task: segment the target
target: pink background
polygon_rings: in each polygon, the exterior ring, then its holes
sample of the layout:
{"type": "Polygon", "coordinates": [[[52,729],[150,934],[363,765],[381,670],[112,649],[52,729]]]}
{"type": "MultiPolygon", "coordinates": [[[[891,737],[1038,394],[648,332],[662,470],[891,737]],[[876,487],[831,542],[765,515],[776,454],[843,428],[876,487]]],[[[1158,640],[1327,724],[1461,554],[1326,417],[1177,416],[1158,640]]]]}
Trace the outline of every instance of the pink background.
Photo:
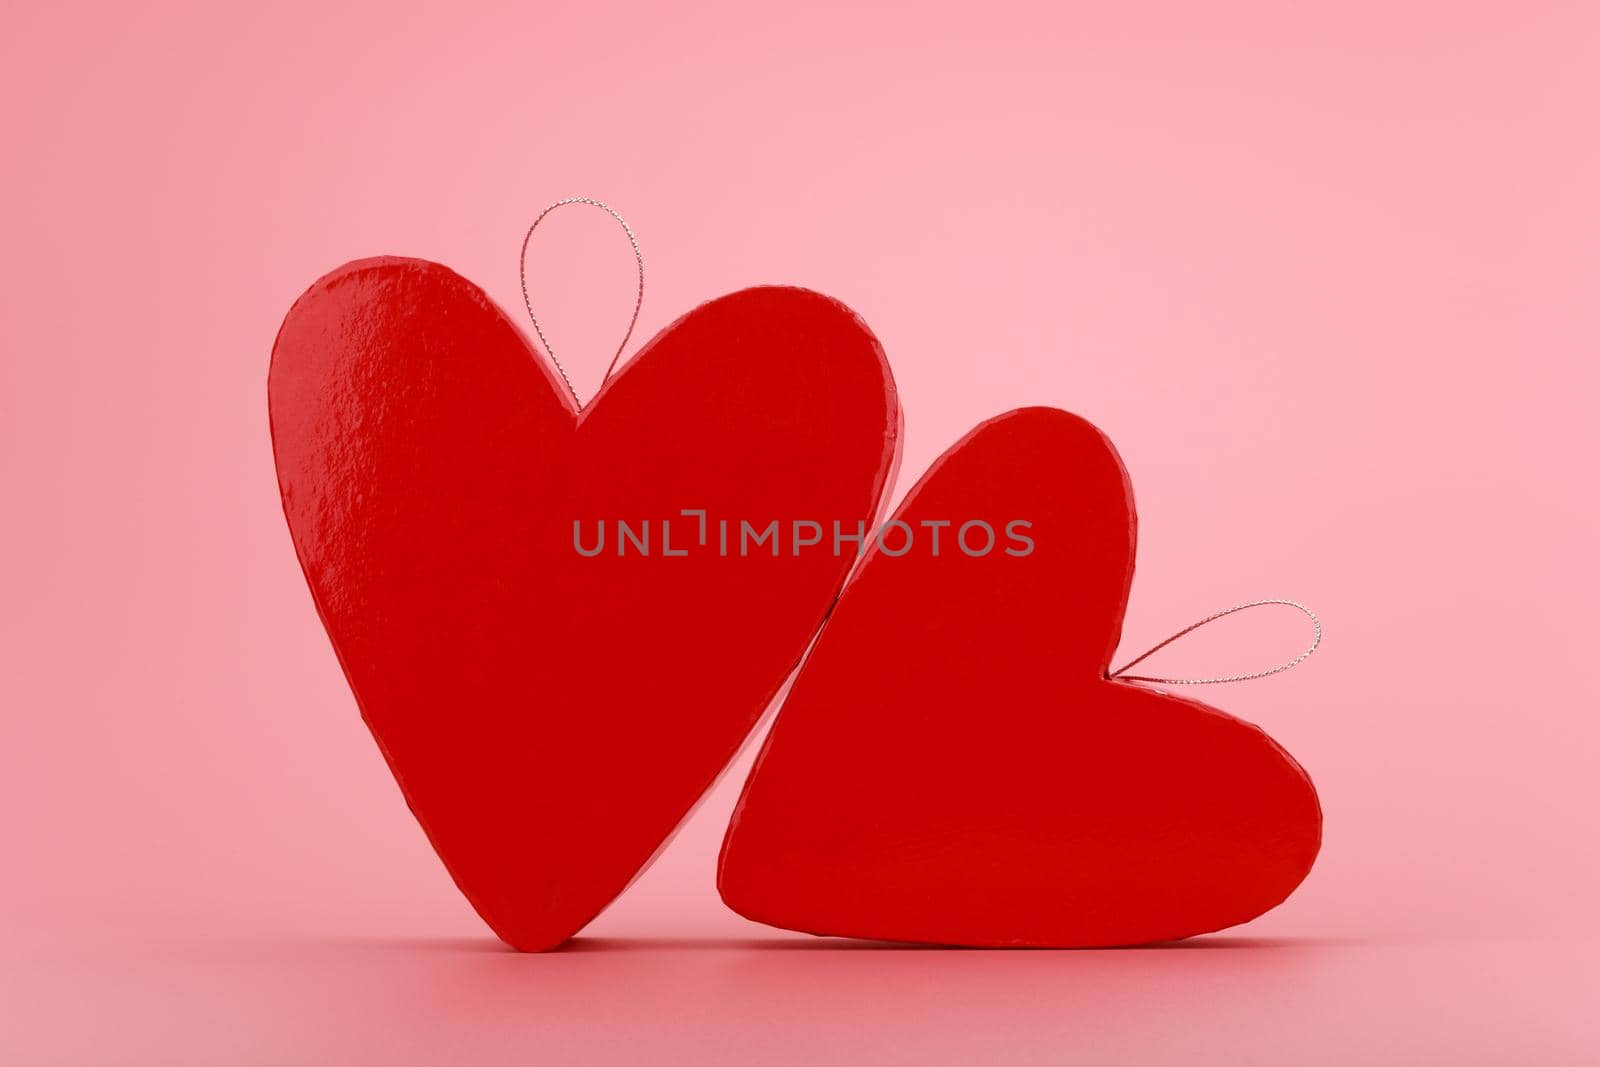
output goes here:
{"type": "MultiPolygon", "coordinates": [[[[541,4],[20,5],[0,38],[5,157],[4,482],[0,807],[6,812],[0,1059],[10,1063],[793,1062],[1578,1063],[1596,1058],[1596,792],[1595,353],[1600,340],[1600,10],[1590,3],[994,4],[925,7],[541,4]],[[818,942],[750,925],[723,909],[712,888],[715,853],[749,750],[656,864],[569,952],[529,958],[498,950],[433,858],[360,722],[298,572],[277,500],[264,411],[267,352],[284,311],[311,279],[347,259],[388,252],[443,260],[516,308],[520,232],[539,207],[568,194],[609,199],[639,230],[650,278],[636,344],[700,300],[758,281],[800,282],[847,300],[874,326],[893,361],[908,420],[900,490],[974,422],[1018,404],[1053,403],[1092,418],[1116,439],[1137,486],[1142,534],[1124,650],[1133,653],[1207,611],[1260,595],[1304,598],[1328,621],[1325,649],[1293,674],[1200,695],[1270,729],[1318,782],[1327,816],[1325,852],[1286,905],[1246,928],[1174,948],[1082,953],[937,952],[818,942]]],[[[552,336],[586,394],[594,390],[630,300],[627,245],[602,215],[567,208],[541,230],[534,266],[552,336]]],[[[1290,613],[1227,625],[1162,654],[1170,671],[1227,671],[1271,662],[1304,639],[1290,613]]]]}

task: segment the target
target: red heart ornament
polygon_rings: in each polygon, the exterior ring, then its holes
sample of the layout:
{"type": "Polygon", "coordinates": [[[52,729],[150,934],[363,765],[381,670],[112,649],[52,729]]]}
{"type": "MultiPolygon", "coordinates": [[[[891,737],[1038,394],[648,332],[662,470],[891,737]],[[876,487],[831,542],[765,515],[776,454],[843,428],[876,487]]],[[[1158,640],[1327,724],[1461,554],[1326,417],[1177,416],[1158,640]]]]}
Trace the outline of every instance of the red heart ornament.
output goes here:
{"type": "Polygon", "coordinates": [[[802,668],[749,777],[722,846],[718,889],[733,910],[761,923],[819,934],[975,946],[1111,946],[1177,939],[1245,922],[1281,902],[1306,875],[1319,848],[1321,817],[1316,793],[1302,768],[1262,730],[1205,705],[1108,678],[1132,578],[1135,524],[1129,479],[1110,442],[1092,425],[1060,410],[1030,407],[985,422],[938,459],[911,493],[850,582],[802,668]]]}
{"type": "Polygon", "coordinates": [[[820,294],[779,286],[745,290],[704,304],[665,329],[607,383],[581,414],[519,329],[476,287],[440,264],[385,257],[350,264],[317,281],[289,312],[274,346],[269,383],[271,428],[283,506],[307,582],[360,709],[414,813],[461,890],[498,936],[523,951],[554,947],[583,927],[640,872],[732,757],[816,634],[853,561],[849,552],[718,554],[718,521],[873,520],[898,454],[899,406],[879,344],[852,311],[820,294]],[[602,522],[607,528],[603,551],[592,550],[602,522]]]}

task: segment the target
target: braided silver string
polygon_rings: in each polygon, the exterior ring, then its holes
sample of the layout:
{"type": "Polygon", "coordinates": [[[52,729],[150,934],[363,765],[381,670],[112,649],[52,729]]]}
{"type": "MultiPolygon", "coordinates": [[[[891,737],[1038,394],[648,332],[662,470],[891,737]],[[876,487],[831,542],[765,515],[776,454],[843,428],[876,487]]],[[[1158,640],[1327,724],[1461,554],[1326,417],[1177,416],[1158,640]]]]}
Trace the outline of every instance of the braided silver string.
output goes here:
{"type": "Polygon", "coordinates": [[[632,229],[619,213],[601,201],[586,197],[569,197],[555,202],[541,211],[528,228],[523,241],[519,258],[519,275],[526,309],[541,344],[561,376],[580,411],[584,405],[567,373],[542,330],[539,320],[533,309],[527,281],[526,258],[528,247],[535,230],[542,220],[557,208],[572,204],[582,204],[596,207],[606,212],[620,224],[630,241],[638,267],[638,283],[635,306],[626,332],[602,380],[602,385],[609,379],[633,332],[641,309],[644,289],[644,266],[640,246],[632,229]]]}
{"type": "Polygon", "coordinates": [[[1289,670],[1301,663],[1316,651],[1322,641],[1323,629],[1319,618],[1314,612],[1299,602],[1283,599],[1264,599],[1237,605],[1204,618],[1177,632],[1111,673],[1109,677],[1123,680],[1173,685],[1199,685],[1227,683],[1259,679],[1289,670]],[[1308,648],[1293,659],[1264,671],[1220,677],[1196,679],[1184,679],[1131,675],[1126,672],[1158,651],[1197,629],[1222,618],[1247,609],[1266,605],[1283,605],[1296,608],[1310,619],[1314,627],[1314,640],[1308,648]]]}

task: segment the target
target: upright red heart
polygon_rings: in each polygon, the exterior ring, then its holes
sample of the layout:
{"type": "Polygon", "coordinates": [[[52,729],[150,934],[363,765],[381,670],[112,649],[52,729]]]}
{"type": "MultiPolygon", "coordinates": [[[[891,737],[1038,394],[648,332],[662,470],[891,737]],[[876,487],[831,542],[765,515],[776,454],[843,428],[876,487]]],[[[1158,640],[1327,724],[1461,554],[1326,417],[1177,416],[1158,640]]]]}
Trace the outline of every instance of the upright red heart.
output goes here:
{"type": "Polygon", "coordinates": [[[580,413],[518,328],[476,287],[439,264],[384,257],[350,264],[317,281],[288,314],[274,348],[269,385],[270,423],[285,514],[315,602],[359,705],[411,808],[465,896],[500,937],[524,951],[554,947],[588,923],[646,864],[727,763],[801,656],[833,603],[853,559],[823,551],[783,552],[719,553],[718,521],[748,522],[761,533],[769,520],[872,521],[897,457],[899,410],[883,352],[862,322],[842,304],[803,289],[748,289],[700,306],[660,333],[580,413]]]}
{"type": "Polygon", "coordinates": [[[1107,678],[1132,578],[1135,524],[1128,478],[1108,440],[1089,423],[1059,410],[1031,407],[986,422],[947,452],[919,482],[847,587],[792,688],[747,782],[723,846],[718,887],[730,907],[757,922],[820,934],[978,946],[1106,946],[1176,939],[1245,922],[1281,902],[1307,874],[1320,845],[1320,808],[1311,782],[1294,760],[1260,729],[1196,702],[1107,678]]]}

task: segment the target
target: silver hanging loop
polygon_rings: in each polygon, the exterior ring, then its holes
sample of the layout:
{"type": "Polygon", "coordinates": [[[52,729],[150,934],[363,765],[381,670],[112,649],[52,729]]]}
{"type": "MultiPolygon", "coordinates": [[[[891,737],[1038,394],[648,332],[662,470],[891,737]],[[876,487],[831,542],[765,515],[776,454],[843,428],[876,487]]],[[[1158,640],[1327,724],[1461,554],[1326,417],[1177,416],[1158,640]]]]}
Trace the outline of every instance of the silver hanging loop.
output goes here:
{"type": "Polygon", "coordinates": [[[533,221],[526,232],[519,257],[519,274],[526,309],[541,344],[561,376],[580,412],[584,405],[567,373],[542,330],[539,320],[533,309],[528,287],[526,268],[526,257],[529,244],[536,228],[544,218],[557,208],[571,204],[582,204],[596,207],[606,212],[620,224],[630,241],[638,267],[638,282],[635,305],[625,334],[602,380],[602,385],[611,376],[634,330],[641,309],[644,290],[644,266],[640,246],[632,229],[619,213],[601,201],[586,197],[572,197],[556,201],[544,209],[533,221]]]}
{"type": "Polygon", "coordinates": [[[1172,635],[1111,673],[1108,677],[1122,680],[1172,685],[1198,685],[1227,683],[1259,679],[1289,670],[1301,663],[1316,651],[1323,639],[1323,629],[1319,617],[1306,606],[1298,602],[1284,599],[1264,599],[1237,605],[1202,619],[1172,635]],[[1244,610],[1265,605],[1283,605],[1295,608],[1309,618],[1314,628],[1314,639],[1307,649],[1291,660],[1260,672],[1202,679],[1183,679],[1130,675],[1126,672],[1156,652],[1186,635],[1212,622],[1244,610]]]}

